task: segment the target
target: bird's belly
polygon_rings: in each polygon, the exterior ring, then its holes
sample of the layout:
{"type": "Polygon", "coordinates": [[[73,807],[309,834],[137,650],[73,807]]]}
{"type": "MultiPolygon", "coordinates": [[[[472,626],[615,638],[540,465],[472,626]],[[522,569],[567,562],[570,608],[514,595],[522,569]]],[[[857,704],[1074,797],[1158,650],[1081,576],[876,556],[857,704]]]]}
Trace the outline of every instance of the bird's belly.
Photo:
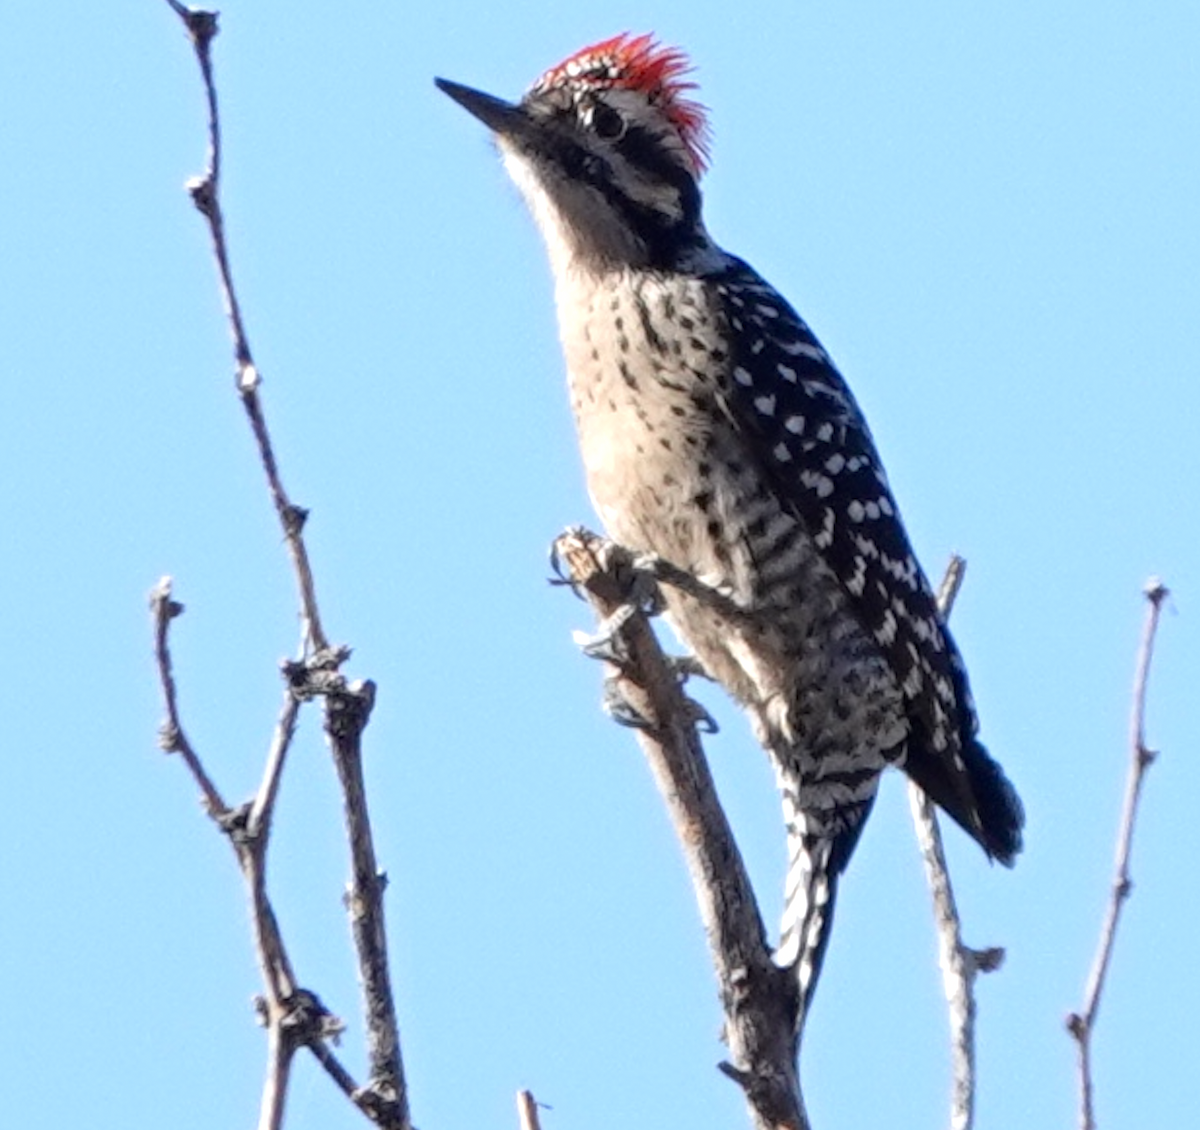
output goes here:
{"type": "Polygon", "coordinates": [[[757,463],[718,418],[697,419],[685,399],[661,389],[662,403],[651,409],[613,382],[592,381],[592,395],[611,399],[577,413],[582,453],[592,499],[610,536],[633,551],[656,553],[729,599],[725,608],[665,587],[670,623],[709,673],[749,710],[760,740],[810,779],[854,765],[882,768],[885,753],[900,747],[908,728],[900,692],[882,655],[854,617],[848,599],[797,517],[786,510],[761,478],[757,463]]]}
{"type": "MultiPolygon", "coordinates": [[[[633,551],[655,553],[724,595],[731,607],[720,608],[669,588],[665,593],[673,626],[712,676],[748,709],[761,741],[781,758],[834,765],[847,753],[865,765],[902,742],[908,728],[901,693],[882,654],[855,617],[847,596],[793,509],[789,507],[747,441],[720,407],[715,355],[701,336],[672,337],[666,328],[650,332],[649,323],[668,325],[661,297],[648,283],[635,296],[616,288],[572,299],[589,317],[562,325],[572,402],[590,496],[610,536],[633,551]]],[[[712,322],[699,289],[688,300],[698,326],[712,322]]]]}

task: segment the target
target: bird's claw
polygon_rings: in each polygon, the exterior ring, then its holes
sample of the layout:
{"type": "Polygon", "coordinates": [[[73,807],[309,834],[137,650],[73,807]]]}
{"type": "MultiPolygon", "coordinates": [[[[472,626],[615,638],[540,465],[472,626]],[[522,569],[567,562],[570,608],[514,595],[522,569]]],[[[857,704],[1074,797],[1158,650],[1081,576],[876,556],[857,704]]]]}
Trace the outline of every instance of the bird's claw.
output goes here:
{"type": "Polygon", "coordinates": [[[649,617],[659,616],[665,611],[666,605],[658,579],[660,559],[656,553],[646,552],[635,555],[630,562],[631,579],[629,585],[628,601],[649,617]]]}
{"type": "MultiPolygon", "coordinates": [[[[643,554],[630,560],[625,600],[612,614],[602,620],[594,634],[577,631],[573,633],[573,639],[587,657],[611,662],[620,666],[628,661],[628,653],[623,638],[623,629],[637,612],[649,616],[660,615],[665,606],[654,570],[655,555],[643,554]]],[[[556,549],[551,547],[551,564],[562,579],[559,583],[572,584],[572,588],[577,588],[563,573],[556,549]]]]}
{"type": "Polygon", "coordinates": [[[690,654],[683,655],[669,655],[665,657],[668,666],[680,683],[684,683],[690,678],[694,677],[715,681],[698,657],[690,654]]]}
{"type": "MultiPolygon", "coordinates": [[[[605,713],[620,725],[636,729],[647,730],[653,729],[653,724],[644,714],[631,704],[624,692],[619,675],[614,673],[606,676],[603,682],[602,707],[605,713]]],[[[693,699],[685,698],[684,703],[688,721],[702,734],[711,735],[719,732],[719,725],[705,707],[693,699]]]]}
{"type": "Polygon", "coordinates": [[[699,732],[706,735],[716,735],[719,731],[719,725],[706,708],[694,699],[685,698],[685,703],[690,715],[690,720],[699,732]]]}
{"type": "Polygon", "coordinates": [[[554,575],[547,579],[551,585],[562,587],[568,587],[577,599],[585,599],[584,595],[579,584],[571,574],[565,565],[559,552],[559,545],[562,535],[552,541],[549,548],[548,557],[551,570],[554,575]]]}
{"type": "Polygon", "coordinates": [[[652,722],[631,704],[622,689],[620,675],[610,674],[604,678],[603,685],[602,708],[607,715],[620,725],[636,729],[647,730],[652,729],[652,722]]]}

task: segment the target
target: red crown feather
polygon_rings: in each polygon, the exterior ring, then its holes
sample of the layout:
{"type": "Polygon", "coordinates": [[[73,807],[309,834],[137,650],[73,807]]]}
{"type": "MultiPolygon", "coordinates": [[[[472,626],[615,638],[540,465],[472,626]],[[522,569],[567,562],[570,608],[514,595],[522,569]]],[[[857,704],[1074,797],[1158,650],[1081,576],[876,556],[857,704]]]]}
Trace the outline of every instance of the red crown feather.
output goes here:
{"type": "Polygon", "coordinates": [[[580,50],[543,74],[533,89],[544,90],[565,85],[584,90],[625,89],[640,91],[654,104],[659,106],[676,129],[698,175],[706,169],[709,155],[709,131],[705,106],[687,96],[687,92],[697,88],[697,84],[685,78],[694,68],[682,49],[659,45],[652,34],[636,35],[623,33],[580,50]]]}

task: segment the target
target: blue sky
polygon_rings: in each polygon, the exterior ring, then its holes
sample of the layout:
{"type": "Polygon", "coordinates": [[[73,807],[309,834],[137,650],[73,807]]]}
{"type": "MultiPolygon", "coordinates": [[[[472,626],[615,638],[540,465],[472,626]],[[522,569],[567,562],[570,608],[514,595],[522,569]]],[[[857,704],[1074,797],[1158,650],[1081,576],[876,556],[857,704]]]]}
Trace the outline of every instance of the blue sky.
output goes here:
{"type": "MultiPolygon", "coordinates": [[[[1197,1073],[1196,747],[1200,245],[1200,9],[1189,3],[742,5],[656,0],[598,5],[228,3],[217,48],[227,139],[226,205],[239,281],[287,484],[305,506],[327,628],[356,648],[350,671],[381,686],[367,752],[412,1099],[418,1126],[513,1125],[512,1092],[526,1086],[551,1105],[546,1128],[744,1125],[739,1092],[716,1072],[719,1018],[704,944],[673,837],[632,740],[598,713],[599,673],[570,644],[588,610],[546,583],[545,546],[564,524],[591,519],[574,449],[542,248],[482,129],[432,87],[437,73],[511,97],[571,50],[621,30],[653,30],[692,53],[715,132],[705,209],[711,232],[786,292],[838,360],[868,414],[918,549],[932,574],[957,550],[971,563],[955,616],[990,746],[1023,792],[1029,819],[1026,854],[1010,874],[948,832],[969,942],[1008,946],[1008,965],[981,985],[981,1127],[1060,1127],[1074,1122],[1073,1054],[1061,1018],[1079,1002],[1109,880],[1143,580],[1157,572],[1173,587],[1150,694],[1149,739],[1164,752],[1149,781],[1134,862],[1135,886],[1096,1040],[1099,1116],[1109,1128],[1189,1125],[1200,1111],[1197,1073]]],[[[0,19],[0,337],[5,385],[0,427],[0,632],[4,641],[0,952],[6,974],[0,1081],[12,1125],[117,1127],[247,1125],[256,1111],[264,1046],[248,1005],[257,985],[240,882],[227,847],[204,821],[182,767],[155,751],[159,712],[144,595],[167,572],[188,609],[174,635],[187,726],[228,797],[253,788],[278,704],[277,660],[295,646],[293,587],[239,405],[204,231],[180,186],[203,164],[201,93],[189,47],[166,4],[71,5],[9,0],[0,19]]],[[[927,901],[900,780],[889,780],[849,875],[804,1057],[809,1105],[819,1130],[944,1124],[947,1086],[945,1023],[927,901]]],[[[302,979],[353,1024],[344,1051],[358,1070],[357,998],[340,895],[346,872],[333,778],[315,713],[307,718],[283,792],[271,876],[302,979]]],[[[774,916],[784,857],[771,778],[741,719],[710,690],[704,696],[724,725],[708,751],[767,911],[774,916]]],[[[290,1127],[361,1125],[307,1061],[295,1079],[290,1127]]]]}

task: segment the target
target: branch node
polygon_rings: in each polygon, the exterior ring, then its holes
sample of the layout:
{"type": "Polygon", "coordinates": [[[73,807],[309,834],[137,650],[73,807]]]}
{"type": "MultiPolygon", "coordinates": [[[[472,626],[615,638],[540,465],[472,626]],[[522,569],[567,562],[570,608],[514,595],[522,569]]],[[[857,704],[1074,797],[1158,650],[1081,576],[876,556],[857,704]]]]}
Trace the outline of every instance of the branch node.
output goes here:
{"type": "Polygon", "coordinates": [[[207,219],[211,221],[214,219],[219,207],[213,178],[211,173],[207,173],[191,178],[185,182],[185,188],[198,211],[207,219]]]}
{"type": "Polygon", "coordinates": [[[361,680],[352,685],[344,685],[339,689],[326,691],[325,729],[332,738],[342,741],[359,737],[369,720],[375,698],[375,683],[370,680],[361,680]]]}
{"type": "Polygon", "coordinates": [[[252,804],[245,802],[228,809],[216,816],[216,821],[221,830],[228,836],[235,846],[242,847],[248,846],[258,838],[251,828],[249,819],[252,809],[252,804]]]}
{"type": "Polygon", "coordinates": [[[1160,606],[1170,594],[1170,590],[1161,579],[1156,576],[1152,576],[1144,583],[1143,592],[1147,599],[1156,607],[1160,606]]]}
{"type": "Polygon", "coordinates": [[[281,1029],[288,1031],[290,1038],[298,1045],[307,1045],[316,1041],[330,1039],[336,1044],[345,1028],[344,1022],[328,1010],[314,992],[304,989],[296,989],[290,997],[282,1002],[283,1012],[279,1021],[281,1029]]]}
{"type": "Polygon", "coordinates": [[[363,1086],[355,1090],[350,1097],[355,1104],[378,1126],[390,1128],[408,1128],[408,1123],[399,1099],[399,1092],[391,1081],[380,1078],[372,1078],[363,1086]]]}
{"type": "MultiPolygon", "coordinates": [[[[281,516],[286,536],[294,536],[299,534],[304,528],[310,514],[310,510],[293,503],[285,507],[281,516]]],[[[257,370],[254,370],[255,374],[257,379],[257,370]]],[[[255,367],[249,366],[250,370],[255,367]]]]}
{"type": "Polygon", "coordinates": [[[172,2],[172,6],[180,14],[195,45],[197,50],[207,52],[213,40],[219,31],[219,12],[207,10],[189,8],[172,2]]]}
{"type": "Polygon", "coordinates": [[[988,947],[983,949],[968,948],[965,952],[970,958],[975,972],[982,973],[989,973],[1000,969],[1004,962],[1006,955],[1005,947],[988,947]]]}
{"type": "Polygon", "coordinates": [[[179,753],[182,747],[182,733],[177,724],[170,720],[166,720],[160,725],[158,733],[158,744],[161,751],[170,754],[179,753]]]}
{"type": "Polygon", "coordinates": [[[236,383],[237,391],[245,397],[257,393],[262,383],[261,373],[253,362],[247,359],[239,359],[236,383]]]}

